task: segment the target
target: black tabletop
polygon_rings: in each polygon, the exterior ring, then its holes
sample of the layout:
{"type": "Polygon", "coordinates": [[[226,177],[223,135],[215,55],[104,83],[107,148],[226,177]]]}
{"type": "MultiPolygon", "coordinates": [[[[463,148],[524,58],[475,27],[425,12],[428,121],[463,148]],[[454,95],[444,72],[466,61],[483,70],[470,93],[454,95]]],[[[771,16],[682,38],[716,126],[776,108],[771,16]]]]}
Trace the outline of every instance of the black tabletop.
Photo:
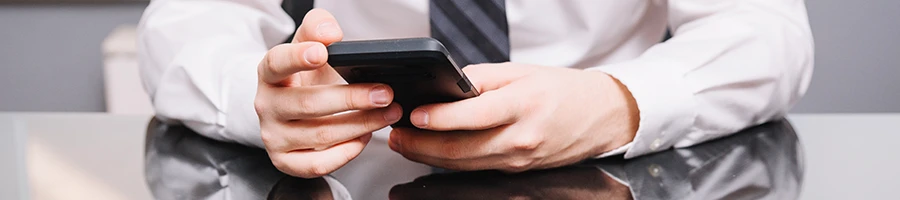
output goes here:
{"type": "MultiPolygon", "coordinates": [[[[797,199],[803,178],[804,166],[802,148],[790,123],[785,120],[779,120],[747,129],[733,135],[688,148],[674,149],[627,160],[616,157],[592,160],[560,168],[511,174],[493,171],[456,172],[432,174],[392,186],[388,196],[351,197],[355,199],[797,199]]],[[[160,199],[335,199],[329,183],[323,178],[305,179],[286,176],[271,165],[264,150],[212,140],[199,135],[182,126],[167,125],[153,120],[148,129],[145,163],[146,177],[154,197],[160,199]]]]}

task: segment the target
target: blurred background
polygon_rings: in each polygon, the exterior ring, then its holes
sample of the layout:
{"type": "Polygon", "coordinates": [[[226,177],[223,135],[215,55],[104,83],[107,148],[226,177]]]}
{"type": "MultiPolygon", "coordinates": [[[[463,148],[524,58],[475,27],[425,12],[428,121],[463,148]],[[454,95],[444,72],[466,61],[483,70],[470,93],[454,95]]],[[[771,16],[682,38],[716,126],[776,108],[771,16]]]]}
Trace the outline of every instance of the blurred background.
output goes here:
{"type": "MultiPolygon", "coordinates": [[[[118,0],[62,0],[67,1],[89,1],[95,3],[44,4],[31,4],[14,3],[0,4],[0,78],[0,111],[98,112],[108,111],[107,90],[109,85],[104,82],[104,61],[117,56],[133,56],[133,45],[128,43],[132,33],[124,33],[121,44],[105,44],[114,34],[118,27],[135,25],[138,21],[147,2],[110,3],[118,0]]],[[[812,83],[805,98],[793,109],[793,113],[874,112],[900,112],[900,73],[900,13],[900,0],[868,0],[856,1],[834,0],[808,0],[807,4],[816,47],[815,71],[812,83]]],[[[15,0],[14,1],[38,2],[50,0],[15,0]]]]}
{"type": "MultiPolygon", "coordinates": [[[[106,198],[148,199],[141,169],[143,129],[152,112],[138,78],[134,42],[134,28],[148,2],[141,0],[0,0],[0,114],[0,143],[0,159],[5,159],[0,167],[0,177],[18,177],[6,182],[0,182],[0,199],[56,199],[81,193],[104,194],[106,198]],[[69,134],[63,130],[84,125],[47,124],[46,121],[74,118],[108,119],[122,126],[88,136],[69,134]],[[94,183],[101,185],[80,192],[65,188],[62,179],[41,179],[49,173],[67,177],[74,183],[94,183]],[[75,159],[79,156],[103,154],[105,159],[75,159]],[[96,164],[113,162],[121,165],[96,164]],[[105,176],[96,179],[96,173],[105,176]],[[70,141],[82,141],[80,145],[70,141]]],[[[791,113],[900,113],[900,41],[900,0],[808,0],[807,5],[816,45],[815,70],[812,83],[804,99],[797,104],[791,113]]]]}

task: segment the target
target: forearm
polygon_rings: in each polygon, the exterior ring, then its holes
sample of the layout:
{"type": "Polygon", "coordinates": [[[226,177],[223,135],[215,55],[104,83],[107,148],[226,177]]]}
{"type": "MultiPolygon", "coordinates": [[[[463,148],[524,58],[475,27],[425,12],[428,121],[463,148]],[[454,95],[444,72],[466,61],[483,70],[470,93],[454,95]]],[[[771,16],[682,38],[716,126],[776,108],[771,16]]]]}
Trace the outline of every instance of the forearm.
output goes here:
{"type": "Polygon", "coordinates": [[[674,30],[674,37],[664,43],[656,45],[634,60],[589,69],[603,71],[620,80],[634,96],[640,115],[639,127],[634,141],[612,153],[623,153],[629,158],[673,147],[683,147],[720,137],[783,115],[804,94],[812,72],[812,38],[802,1],[735,1],[719,1],[713,4],[707,2],[670,1],[670,22],[674,30]]]}

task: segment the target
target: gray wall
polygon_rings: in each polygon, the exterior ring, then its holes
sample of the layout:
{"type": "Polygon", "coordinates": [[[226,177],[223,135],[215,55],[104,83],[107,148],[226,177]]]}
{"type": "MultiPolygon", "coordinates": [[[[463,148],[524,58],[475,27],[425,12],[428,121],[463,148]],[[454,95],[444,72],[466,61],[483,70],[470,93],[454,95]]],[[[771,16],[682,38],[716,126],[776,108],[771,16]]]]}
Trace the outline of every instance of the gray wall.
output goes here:
{"type": "Polygon", "coordinates": [[[0,111],[105,111],[103,84],[101,44],[104,38],[119,24],[137,24],[146,3],[125,3],[119,4],[66,5],[44,5],[36,6],[14,5],[0,5],[0,111]]]}
{"type": "MultiPolygon", "coordinates": [[[[104,111],[101,63],[101,41],[115,26],[125,23],[136,23],[145,4],[130,4],[108,5],[97,4],[86,6],[63,5],[51,6],[18,6],[0,5],[0,83],[0,111],[104,111]]],[[[848,1],[844,0],[807,0],[809,13],[816,42],[816,69],[812,84],[806,97],[795,108],[793,112],[900,112],[900,78],[894,78],[900,75],[900,21],[900,1],[889,0],[848,1]]]]}
{"type": "Polygon", "coordinates": [[[794,112],[900,112],[900,20],[900,0],[862,0],[858,1],[838,0],[806,0],[816,44],[816,64],[812,84],[803,100],[794,108],[794,112]]]}

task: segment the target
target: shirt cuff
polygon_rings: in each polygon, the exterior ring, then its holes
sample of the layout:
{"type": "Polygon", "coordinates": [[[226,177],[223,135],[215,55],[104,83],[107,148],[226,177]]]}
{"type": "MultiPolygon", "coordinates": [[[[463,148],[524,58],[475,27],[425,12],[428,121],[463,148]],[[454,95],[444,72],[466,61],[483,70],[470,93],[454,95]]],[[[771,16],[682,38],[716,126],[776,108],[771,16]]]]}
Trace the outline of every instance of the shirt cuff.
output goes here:
{"type": "Polygon", "coordinates": [[[349,192],[344,185],[339,182],[336,178],[330,175],[328,175],[323,177],[326,182],[329,186],[329,188],[331,191],[333,199],[338,200],[352,200],[352,198],[349,192]]]}
{"type": "Polygon", "coordinates": [[[631,158],[668,149],[680,138],[689,131],[693,124],[696,115],[692,92],[682,78],[686,71],[675,62],[669,62],[638,59],[630,61],[595,67],[586,69],[604,72],[619,80],[633,95],[640,113],[639,126],[634,140],[623,146],[611,151],[601,154],[595,158],[601,158],[624,153],[624,158],[631,158]]]}
{"type": "Polygon", "coordinates": [[[224,75],[222,100],[225,109],[217,113],[217,123],[225,128],[219,130],[224,132],[219,135],[223,135],[241,144],[263,148],[264,146],[260,134],[259,119],[254,107],[254,102],[257,90],[258,80],[257,67],[265,55],[265,52],[244,55],[235,59],[229,69],[222,70],[224,75]]]}

